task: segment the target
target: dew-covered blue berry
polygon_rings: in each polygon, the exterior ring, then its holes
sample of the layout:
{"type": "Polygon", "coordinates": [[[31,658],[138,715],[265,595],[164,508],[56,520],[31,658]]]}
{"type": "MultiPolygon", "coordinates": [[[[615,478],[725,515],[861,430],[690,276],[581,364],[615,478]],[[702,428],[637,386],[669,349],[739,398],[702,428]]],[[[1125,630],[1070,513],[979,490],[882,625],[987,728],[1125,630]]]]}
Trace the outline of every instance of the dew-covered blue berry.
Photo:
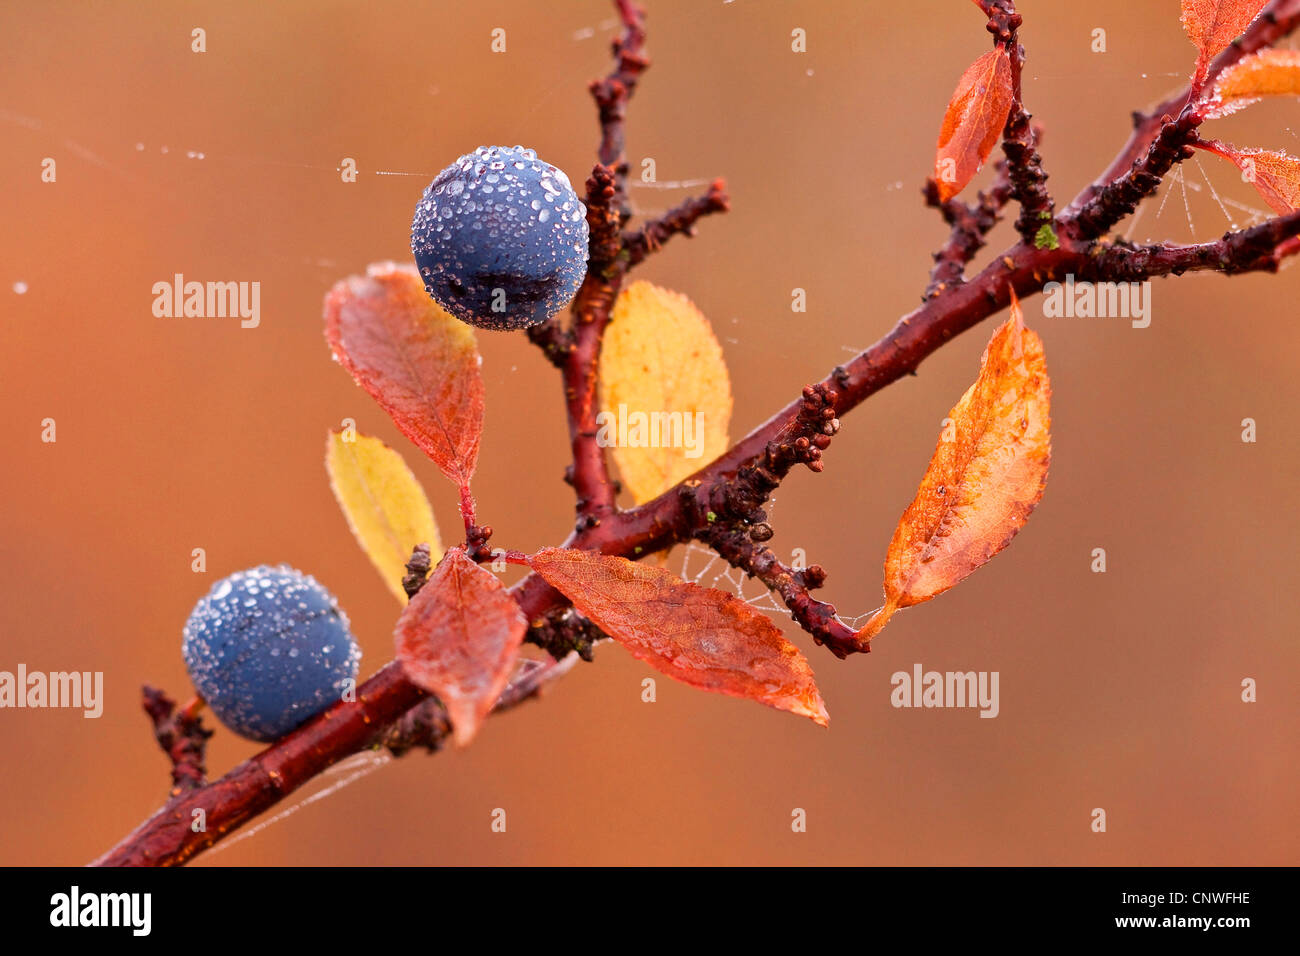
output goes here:
{"type": "Polygon", "coordinates": [[[283,565],[277,567],[263,566],[235,573],[215,583],[209,593],[196,604],[183,630],[183,656],[193,684],[223,724],[243,736],[264,742],[277,739],[341,698],[355,683],[361,655],[344,613],[333,596],[312,577],[283,565]]]}
{"type": "Polygon", "coordinates": [[[478,327],[501,330],[526,328],[545,321],[570,303],[585,277],[588,252],[586,210],[563,171],[537,158],[531,148],[483,146],[446,167],[428,186],[417,206],[412,224],[411,246],[428,294],[449,314],[478,327]]]}

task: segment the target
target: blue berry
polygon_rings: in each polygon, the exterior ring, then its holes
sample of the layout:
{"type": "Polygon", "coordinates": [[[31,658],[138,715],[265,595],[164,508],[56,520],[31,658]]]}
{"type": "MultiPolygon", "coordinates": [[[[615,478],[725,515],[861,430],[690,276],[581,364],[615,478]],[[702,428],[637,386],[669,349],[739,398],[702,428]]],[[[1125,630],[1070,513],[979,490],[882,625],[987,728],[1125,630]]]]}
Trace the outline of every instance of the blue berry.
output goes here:
{"type": "Polygon", "coordinates": [[[445,168],[425,190],[413,217],[411,246],[428,294],[448,313],[472,325],[495,330],[521,329],[539,324],[560,311],[576,294],[585,276],[588,253],[586,210],[563,171],[537,158],[535,151],[518,147],[481,147],[445,168]]]}
{"type": "Polygon", "coordinates": [[[283,565],[276,567],[262,566],[230,575],[214,584],[210,592],[197,603],[184,627],[182,653],[193,684],[222,723],[243,736],[264,742],[277,739],[341,698],[347,684],[356,679],[361,653],[349,630],[349,621],[331,594],[310,576],[283,565]]]}

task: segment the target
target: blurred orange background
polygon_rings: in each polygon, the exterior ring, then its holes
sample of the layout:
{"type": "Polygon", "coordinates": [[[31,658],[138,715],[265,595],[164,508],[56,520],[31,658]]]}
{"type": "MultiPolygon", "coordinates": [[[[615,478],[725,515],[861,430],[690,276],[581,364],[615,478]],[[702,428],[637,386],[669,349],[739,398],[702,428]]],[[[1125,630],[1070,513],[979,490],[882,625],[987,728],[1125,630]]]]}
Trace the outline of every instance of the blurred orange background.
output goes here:
{"type": "MultiPolygon", "coordinates": [[[[613,11],[602,2],[207,3],[7,4],[0,11],[0,216],[0,387],[8,432],[0,481],[0,669],[103,671],[106,703],[98,721],[65,710],[0,710],[0,864],[84,863],[107,849],[164,801],[169,775],[138,704],[144,681],[188,696],[179,632],[192,605],[221,575],[262,562],[286,562],[317,575],[351,615],[368,674],[389,658],[396,604],[350,537],[324,478],[324,434],[347,416],[402,451],[425,483],[449,539],[457,522],[454,490],[329,358],[319,313],[331,283],[377,260],[409,261],[408,220],[424,184],[457,156],[482,144],[529,145],[581,184],[594,160],[596,125],[585,83],[607,70],[613,11]],[[261,327],[245,330],[233,319],[156,319],[151,286],[178,273],[195,280],[261,281],[261,327]],[[357,160],[359,180],[340,182],[342,158],[357,160]],[[40,181],[42,158],[57,160],[57,183],[40,181]],[[207,52],[190,52],[193,28],[206,29],[207,52]],[[57,420],[57,443],[40,442],[45,417],[57,420]],[[207,574],[189,568],[196,547],[207,549],[207,574]],[[506,29],[506,53],[489,49],[494,27],[506,29]]],[[[1046,498],[1014,545],[960,587],[896,619],[869,654],[840,663],[782,618],[814,666],[832,717],[830,728],[660,679],[656,704],[639,699],[646,666],[609,644],[537,702],[489,722],[472,749],[399,759],[197,864],[1294,864],[1299,862],[1295,549],[1300,268],[1274,276],[1191,276],[1154,283],[1152,326],[1134,330],[1125,319],[1046,319],[1036,298],[1025,314],[1044,339],[1053,382],[1054,458],[1046,498]],[[925,669],[1000,671],[1001,715],[890,707],[891,673],[925,669]],[[1258,680],[1258,703],[1240,702],[1245,677],[1258,680]],[[1258,421],[1258,443],[1240,441],[1245,417],[1258,421]],[[494,807],[508,811],[507,833],[491,832],[494,807]],[[1095,807],[1107,810],[1107,833],[1089,829],[1095,807]],[[793,809],[807,811],[807,833],[791,832],[793,809]],[[1109,571],[1089,571],[1100,546],[1109,571]]],[[[627,142],[634,169],[651,156],[661,182],[727,177],[735,208],[649,261],[638,274],[689,295],[714,323],[733,376],[739,437],[915,306],[945,228],[919,200],[944,105],[964,67],[989,46],[979,13],[965,0],[918,0],[909,5],[648,0],[651,68],[631,108],[627,142]],[[793,288],[807,289],[808,313],[791,314],[793,288]],[[792,29],[807,31],[807,53],[791,52],[792,29]]],[[[988,322],[849,415],[820,476],[798,471],[775,496],[776,551],[802,549],[831,573],[824,597],[856,615],[880,604],[880,567],[890,535],[929,459],[942,418],[976,374],[988,322]]],[[[1128,114],[1180,86],[1194,58],[1174,1],[1025,2],[1026,101],[1047,130],[1043,151],[1060,206],[1108,163],[1128,133],[1128,114]],[[1106,30],[1107,53],[1092,53],[1093,29],[1106,30]]],[[[572,517],[560,381],[523,335],[482,333],[488,420],[475,491],[498,545],[528,550],[562,540],[572,517]]],[[[1144,208],[1133,239],[1211,239],[1264,205],[1229,165],[1206,155],[1144,208]]],[[[1243,145],[1297,149],[1297,103],[1281,101],[1217,123],[1218,135],[1243,145]]],[[[257,749],[221,729],[208,750],[214,776],[257,749]]],[[[633,199],[649,215],[677,203],[685,190],[638,187],[633,199]]],[[[1004,222],[979,263],[1013,239],[1004,222]]]]}

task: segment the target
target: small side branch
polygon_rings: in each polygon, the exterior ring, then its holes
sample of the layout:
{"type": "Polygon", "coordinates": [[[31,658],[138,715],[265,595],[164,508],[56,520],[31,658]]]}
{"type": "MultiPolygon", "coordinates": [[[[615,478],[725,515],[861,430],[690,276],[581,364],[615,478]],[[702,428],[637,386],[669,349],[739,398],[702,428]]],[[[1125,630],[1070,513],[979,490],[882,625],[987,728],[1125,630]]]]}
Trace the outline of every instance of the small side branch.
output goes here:
{"type": "Polygon", "coordinates": [[[1177,275],[1195,271],[1214,271],[1229,275],[1260,271],[1276,272],[1284,259],[1300,252],[1300,211],[1246,229],[1229,233],[1212,242],[1179,245],[1166,243],[1140,246],[1119,242],[1103,248],[1080,272],[1082,278],[1107,281],[1139,281],[1153,277],[1177,275]]]}
{"type": "Polygon", "coordinates": [[[696,223],[702,218],[713,213],[727,212],[731,206],[724,179],[715,179],[705,195],[690,198],[661,217],[647,223],[638,230],[625,232],[623,236],[623,245],[628,254],[627,267],[635,266],[659,249],[674,235],[694,236],[696,223]]]}
{"type": "Polygon", "coordinates": [[[986,242],[988,234],[1002,217],[1005,206],[1013,193],[1006,159],[997,162],[997,175],[992,188],[978,193],[976,202],[971,206],[956,197],[940,202],[937,185],[933,179],[926,181],[925,194],[927,204],[938,209],[951,230],[949,239],[933,256],[935,262],[922,300],[934,297],[950,287],[963,281],[966,268],[986,242]]]}
{"type": "MultiPolygon", "coordinates": [[[[396,757],[400,757],[414,749],[421,749],[434,754],[442,749],[451,734],[452,727],[449,716],[440,701],[431,697],[411,708],[390,727],[381,740],[381,745],[396,757]]],[[[501,713],[539,695],[545,685],[567,673],[579,658],[575,652],[559,660],[540,661],[529,659],[522,661],[519,672],[498,698],[492,713],[501,713]]]]}
{"type": "Polygon", "coordinates": [[[736,528],[719,528],[702,532],[697,539],[711,547],[732,566],[740,569],[759,580],[782,599],[791,612],[793,619],[820,645],[825,645],[841,659],[850,653],[870,651],[869,644],[860,646],[855,640],[855,631],[839,620],[835,607],[812,597],[810,592],[823,586],[827,574],[820,565],[812,565],[799,571],[782,563],[771,549],[756,542],[754,536],[736,528]]]}
{"type": "Polygon", "coordinates": [[[214,732],[203,727],[200,714],[204,702],[197,697],[177,712],[176,702],[161,690],[147,685],[142,688],[143,706],[153,725],[154,736],[172,764],[171,774],[173,783],[171,793],[172,797],[203,787],[206,783],[206,743],[214,732]]]}
{"type": "Polygon", "coordinates": [[[605,329],[618,293],[621,277],[608,281],[596,279],[589,273],[574,307],[575,324],[571,334],[571,343],[564,356],[562,370],[571,444],[572,466],[568,473],[577,496],[578,527],[592,527],[616,510],[615,493],[604,451],[598,440],[598,363],[605,329]]]}
{"type": "Polygon", "coordinates": [[[631,214],[626,185],[628,168],[624,131],[626,107],[649,61],[645,56],[644,10],[630,0],[615,0],[624,30],[614,45],[615,67],[604,79],[593,82],[590,89],[598,109],[601,132],[597,164],[587,182],[586,205],[590,237],[588,272],[571,308],[573,323],[570,330],[562,330],[553,318],[529,335],[563,371],[573,465],[568,474],[576,493],[577,527],[593,527],[616,510],[616,488],[610,476],[605,456],[596,439],[598,361],[604,334],[626,267],[621,230],[631,214]]]}
{"type": "Polygon", "coordinates": [[[414,547],[411,557],[405,565],[407,573],[402,580],[403,589],[409,598],[414,598],[426,582],[428,575],[432,569],[431,550],[429,544],[421,543],[414,547]]]}
{"type": "Polygon", "coordinates": [[[1023,105],[1022,80],[1025,51],[1018,39],[1018,31],[1024,19],[1016,10],[1014,0],[977,0],[988,19],[987,29],[1009,54],[1012,83],[1012,102],[1004,130],[1002,143],[1012,193],[1021,209],[1015,226],[1024,241],[1031,244],[1039,241],[1045,226],[1050,229],[1054,214],[1054,201],[1046,186],[1048,177],[1037,149],[1040,130],[1031,123],[1031,116],[1023,105]]]}
{"type": "Polygon", "coordinates": [[[575,652],[582,661],[591,662],[594,658],[594,646],[606,636],[597,626],[571,608],[561,608],[533,621],[525,640],[545,650],[555,659],[562,659],[575,652]]]}
{"type": "Polygon", "coordinates": [[[651,63],[643,52],[646,38],[644,9],[632,0],[615,0],[619,17],[623,27],[623,34],[611,45],[616,65],[608,76],[592,83],[590,89],[598,108],[601,137],[598,153],[599,162],[614,170],[618,198],[617,205],[625,220],[631,216],[626,190],[628,167],[625,152],[625,109],[641,76],[651,63]]]}
{"type": "Polygon", "coordinates": [[[593,82],[590,89],[598,109],[601,132],[597,163],[586,185],[589,253],[587,275],[571,307],[572,323],[565,329],[556,317],[530,330],[529,337],[562,372],[573,462],[565,476],[576,492],[577,532],[589,530],[616,513],[617,483],[612,479],[604,452],[597,440],[599,360],[605,332],[626,271],[675,234],[690,234],[699,217],[728,208],[725,182],[717,180],[704,197],[694,198],[637,231],[623,231],[632,214],[627,189],[628,166],[624,130],[627,105],[649,63],[645,55],[644,11],[631,0],[614,0],[624,29],[613,45],[615,67],[604,79],[593,82]]]}
{"type": "Polygon", "coordinates": [[[812,598],[810,592],[824,584],[826,572],[817,564],[800,571],[784,565],[764,543],[774,535],[762,506],[771,493],[798,463],[817,473],[825,467],[821,456],[840,427],[835,414],[836,391],[825,384],[805,386],[797,415],[768,442],[761,460],[739,470],[734,479],[720,488],[720,494],[708,496],[710,507],[702,522],[696,523],[695,538],[713,548],[726,562],[758,579],[780,596],[802,628],[841,657],[859,648],[854,641],[854,631],[839,620],[834,606],[812,598]]]}
{"type": "Polygon", "coordinates": [[[822,454],[840,427],[836,412],[837,393],[829,384],[806,385],[795,413],[765,444],[762,454],[739,469],[731,479],[717,482],[710,489],[701,488],[689,481],[682,483],[679,495],[693,507],[697,514],[692,527],[704,528],[711,524],[728,525],[738,523],[752,527],[765,526],[766,514],[761,507],[795,465],[804,464],[813,472],[823,471],[822,454]]]}
{"type": "MultiPolygon", "coordinates": [[[[1191,99],[1191,87],[1185,87],[1149,110],[1132,113],[1133,129],[1128,140],[1106,169],[1074,198],[1064,213],[1064,218],[1068,219],[1093,202],[1101,191],[1121,178],[1147,151],[1169,118],[1180,115],[1191,99]]],[[[1214,82],[1222,72],[1248,55],[1272,46],[1300,27],[1300,0],[1271,0],[1242,36],[1223,51],[1211,64],[1202,89],[1212,89],[1214,82]]]]}
{"type": "Polygon", "coordinates": [[[1144,155],[1119,179],[1102,187],[1074,216],[1069,227],[1071,236],[1078,240],[1094,239],[1103,235],[1124,218],[1133,212],[1141,201],[1155,192],[1165,176],[1174,165],[1194,155],[1198,129],[1204,119],[1204,114],[1190,104],[1176,120],[1165,117],[1159,132],[1144,155]]]}

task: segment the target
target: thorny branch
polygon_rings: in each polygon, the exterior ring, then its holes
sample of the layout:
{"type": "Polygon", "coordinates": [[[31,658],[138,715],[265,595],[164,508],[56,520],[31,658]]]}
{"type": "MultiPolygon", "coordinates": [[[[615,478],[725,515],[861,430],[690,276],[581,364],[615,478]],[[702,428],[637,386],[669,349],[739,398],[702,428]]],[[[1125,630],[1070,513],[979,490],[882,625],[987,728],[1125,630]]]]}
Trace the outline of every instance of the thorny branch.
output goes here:
{"type": "MultiPolygon", "coordinates": [[[[655,500],[621,511],[593,430],[595,373],[601,336],[624,273],[676,232],[689,231],[698,215],[727,208],[721,187],[635,232],[623,230],[628,217],[624,124],[627,101],[645,69],[643,12],[629,0],[615,0],[624,30],[614,47],[616,68],[592,87],[601,123],[600,161],[587,185],[592,247],[588,278],[574,303],[573,328],[541,325],[532,337],[563,371],[574,454],[569,479],[578,492],[580,519],[564,545],[636,558],[694,538],[712,544],[729,563],[756,576],[784,599],[801,625],[839,656],[870,648],[856,641],[831,607],[808,596],[826,579],[820,566],[797,571],[783,565],[763,543],[772,535],[761,506],[796,463],[820,471],[822,455],[844,414],[887,385],[908,374],[941,345],[1007,306],[1013,290],[1023,300],[1041,292],[1043,284],[1071,273],[1083,280],[1128,281],[1195,271],[1277,271],[1283,258],[1300,252],[1300,213],[1293,213],[1205,244],[1137,246],[1099,239],[1153,189],[1194,138],[1200,109],[1189,88],[1135,119],[1133,133],[1106,171],[1055,217],[1018,87],[1023,52],[1014,36],[1021,22],[1011,0],[979,0],[996,42],[1010,45],[1015,71],[1015,99],[1004,135],[1006,174],[974,208],[944,205],[943,211],[954,231],[923,303],[876,343],[818,383],[715,460],[655,500]],[[1009,197],[1021,204],[1020,240],[970,280],[961,281],[962,271],[1009,197]],[[1056,245],[1034,242],[1045,212],[1060,240],[1056,245]]],[[[404,678],[400,664],[391,661],[358,689],[357,701],[337,704],[212,783],[202,784],[201,739],[186,739],[185,711],[171,729],[173,703],[159,696],[148,709],[163,747],[173,758],[177,791],[169,802],[98,861],[100,865],[163,865],[183,863],[284,798],[331,765],[367,747],[385,747],[398,754],[418,746],[436,751],[447,734],[447,718],[435,701],[404,678]],[[199,810],[206,817],[206,831],[191,826],[199,810]]],[[[599,637],[540,576],[531,574],[510,590],[533,625],[533,641],[564,656],[563,660],[527,665],[497,703],[498,711],[516,705],[562,673],[599,637]]],[[[1214,60],[1202,89],[1209,89],[1219,72],[1245,55],[1273,44],[1300,25],[1300,0],[1272,0],[1246,34],[1214,60]]],[[[418,590],[429,568],[416,552],[408,569],[407,592],[418,590]]]]}

